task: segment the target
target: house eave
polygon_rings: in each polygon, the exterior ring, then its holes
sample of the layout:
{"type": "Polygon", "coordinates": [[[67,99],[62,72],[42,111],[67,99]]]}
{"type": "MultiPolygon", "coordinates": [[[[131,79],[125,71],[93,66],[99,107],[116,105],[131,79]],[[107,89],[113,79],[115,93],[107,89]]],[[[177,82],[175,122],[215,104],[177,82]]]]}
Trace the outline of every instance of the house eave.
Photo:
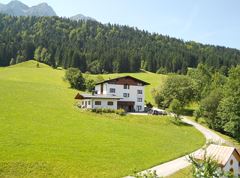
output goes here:
{"type": "Polygon", "coordinates": [[[82,94],[78,93],[75,97],[75,99],[81,100],[82,99],[108,99],[119,100],[124,98],[114,96],[110,96],[96,95],[82,94]]]}
{"type": "Polygon", "coordinates": [[[107,80],[105,80],[101,82],[96,83],[96,85],[98,85],[110,82],[111,81],[123,78],[127,78],[128,77],[133,79],[143,84],[143,86],[148,85],[150,85],[150,83],[144,81],[131,76],[122,76],[124,77],[119,77],[107,80]]]}

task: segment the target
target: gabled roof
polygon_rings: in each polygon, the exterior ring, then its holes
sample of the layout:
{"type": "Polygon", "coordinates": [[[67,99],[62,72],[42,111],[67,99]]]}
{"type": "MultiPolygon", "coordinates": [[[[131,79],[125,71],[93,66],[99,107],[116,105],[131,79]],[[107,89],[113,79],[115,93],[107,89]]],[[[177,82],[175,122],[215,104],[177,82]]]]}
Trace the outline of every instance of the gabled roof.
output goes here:
{"type": "Polygon", "coordinates": [[[89,94],[82,94],[78,93],[75,97],[75,99],[114,99],[118,100],[123,98],[118,97],[114,95],[107,95],[93,94],[95,95],[89,94]]]}
{"type": "Polygon", "coordinates": [[[96,83],[96,85],[104,83],[106,83],[116,80],[124,78],[130,78],[138,82],[143,84],[144,85],[150,85],[150,83],[144,81],[136,78],[129,75],[128,76],[124,76],[111,79],[102,81],[98,83],[96,83]]]}
{"type": "Polygon", "coordinates": [[[233,147],[223,146],[212,144],[211,144],[204,150],[198,151],[194,153],[194,157],[197,159],[202,160],[204,159],[204,155],[205,153],[207,158],[208,157],[210,157],[216,161],[217,161],[217,163],[223,166],[225,166],[230,158],[232,154],[234,154],[235,151],[237,155],[238,153],[238,157],[240,157],[240,154],[237,149],[233,147]],[[206,153],[204,152],[206,151],[206,153]]]}

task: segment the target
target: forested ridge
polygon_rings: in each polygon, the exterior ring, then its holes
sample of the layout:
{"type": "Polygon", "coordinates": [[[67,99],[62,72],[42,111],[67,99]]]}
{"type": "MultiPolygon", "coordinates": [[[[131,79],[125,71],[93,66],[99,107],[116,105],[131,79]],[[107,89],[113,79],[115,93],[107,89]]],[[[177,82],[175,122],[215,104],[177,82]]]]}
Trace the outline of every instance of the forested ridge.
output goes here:
{"type": "Polygon", "coordinates": [[[188,67],[196,67],[200,63],[206,64],[211,68],[225,70],[240,63],[240,51],[235,49],[227,48],[218,46],[206,45],[194,42],[188,42],[167,36],[157,34],[153,34],[138,29],[125,26],[106,24],[102,24],[95,21],[72,21],[68,19],[56,17],[13,17],[0,14],[0,66],[6,66],[35,58],[37,60],[48,64],[54,67],[62,67],[67,68],[72,67],[79,68],[82,72],[101,73],[130,72],[136,72],[142,69],[154,72],[158,72],[162,73],[169,72],[186,73],[188,67]]]}

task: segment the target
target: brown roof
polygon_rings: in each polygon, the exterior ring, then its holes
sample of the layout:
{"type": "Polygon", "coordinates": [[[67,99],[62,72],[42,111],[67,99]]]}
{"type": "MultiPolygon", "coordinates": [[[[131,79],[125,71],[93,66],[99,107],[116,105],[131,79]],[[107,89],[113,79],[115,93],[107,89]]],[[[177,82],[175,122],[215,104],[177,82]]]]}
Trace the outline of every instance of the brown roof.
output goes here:
{"type": "Polygon", "coordinates": [[[126,78],[130,78],[138,82],[143,84],[144,85],[150,85],[150,83],[144,81],[131,76],[122,76],[124,77],[119,77],[107,80],[101,81],[103,82],[96,83],[96,85],[104,83],[109,83],[107,82],[113,81],[119,79],[126,78]]]}
{"type": "Polygon", "coordinates": [[[225,166],[232,154],[234,154],[235,151],[238,156],[238,160],[240,156],[240,154],[237,149],[233,147],[223,146],[212,144],[211,144],[204,150],[198,151],[194,153],[194,157],[197,159],[201,160],[205,158],[204,157],[205,151],[206,151],[206,157],[210,157],[214,159],[219,164],[223,166],[225,166]]]}

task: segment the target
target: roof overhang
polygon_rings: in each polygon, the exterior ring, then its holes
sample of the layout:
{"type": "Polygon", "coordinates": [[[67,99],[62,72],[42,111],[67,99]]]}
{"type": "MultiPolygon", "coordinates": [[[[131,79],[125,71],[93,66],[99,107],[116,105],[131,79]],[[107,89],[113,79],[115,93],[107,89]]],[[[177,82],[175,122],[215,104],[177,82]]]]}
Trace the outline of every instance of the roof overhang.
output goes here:
{"type": "Polygon", "coordinates": [[[82,94],[78,93],[75,97],[75,99],[81,100],[84,99],[111,99],[118,100],[122,99],[122,98],[115,96],[103,95],[99,95],[93,94],[95,95],[86,94],[82,94]]]}
{"type": "Polygon", "coordinates": [[[129,76],[124,76],[111,79],[107,80],[105,80],[101,82],[96,83],[96,85],[97,85],[110,82],[118,79],[126,78],[130,78],[139,82],[140,83],[142,83],[144,85],[150,85],[150,83],[144,81],[136,78],[128,75],[129,76]]]}

